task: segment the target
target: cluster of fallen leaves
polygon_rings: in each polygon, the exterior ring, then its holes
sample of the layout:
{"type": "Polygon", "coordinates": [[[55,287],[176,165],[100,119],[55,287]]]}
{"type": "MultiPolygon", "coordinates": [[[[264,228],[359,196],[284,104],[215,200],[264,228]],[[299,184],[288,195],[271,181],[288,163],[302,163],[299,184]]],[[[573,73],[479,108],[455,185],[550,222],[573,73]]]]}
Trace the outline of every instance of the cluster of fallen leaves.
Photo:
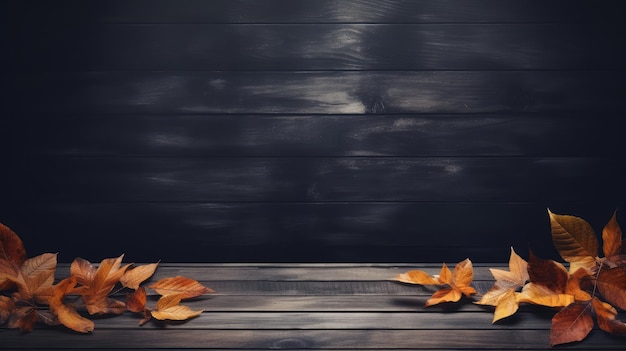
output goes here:
{"type": "MultiPolygon", "coordinates": [[[[558,309],[552,320],[550,335],[550,345],[555,345],[580,341],[588,335],[596,323],[600,329],[615,335],[626,335],[626,323],[617,319],[618,310],[626,310],[626,248],[615,212],[602,231],[602,248],[603,258],[599,256],[599,241],[590,224],[581,218],[573,216],[556,214],[548,210],[553,243],[561,256],[568,264],[569,268],[557,261],[539,258],[530,251],[528,262],[519,256],[512,248],[509,263],[509,271],[490,269],[495,281],[492,287],[480,297],[476,304],[495,306],[493,323],[518,312],[520,304],[540,305],[558,309]]],[[[433,277],[424,271],[414,270],[395,276],[394,280],[411,284],[442,286],[426,301],[426,306],[447,302],[458,302],[463,296],[470,297],[478,293],[471,285],[473,277],[472,261],[466,259],[456,265],[453,272],[444,264],[439,275],[433,277]]]]}
{"type": "Polygon", "coordinates": [[[45,253],[28,259],[22,240],[9,228],[0,223],[0,292],[6,292],[0,296],[0,326],[6,325],[10,328],[17,328],[24,332],[32,331],[37,322],[49,325],[63,325],[77,332],[86,333],[94,331],[94,322],[85,316],[91,315],[118,314],[128,311],[141,314],[140,326],[154,318],[160,320],[185,320],[198,316],[203,310],[193,310],[186,306],[180,304],[181,300],[196,297],[213,291],[195,280],[180,276],[161,279],[147,287],[154,290],[160,296],[154,308],[148,307],[146,287],[140,285],[146,281],[155,273],[158,263],[139,265],[128,264],[122,265],[123,255],[102,260],[97,267],[85,259],[77,258],[70,265],[70,276],[56,282],[57,254],[45,253]],[[126,289],[125,301],[118,299],[123,289],[126,289]]]}

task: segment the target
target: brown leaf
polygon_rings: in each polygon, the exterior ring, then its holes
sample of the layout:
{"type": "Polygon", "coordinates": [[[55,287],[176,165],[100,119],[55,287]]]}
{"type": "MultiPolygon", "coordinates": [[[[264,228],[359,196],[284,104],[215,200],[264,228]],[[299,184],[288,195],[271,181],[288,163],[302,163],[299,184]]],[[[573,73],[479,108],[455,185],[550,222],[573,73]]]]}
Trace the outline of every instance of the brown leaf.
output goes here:
{"type": "Polygon", "coordinates": [[[152,264],[142,265],[129,269],[124,273],[120,279],[122,286],[130,288],[135,290],[138,289],[139,285],[152,276],[158,267],[158,263],[154,263],[152,264]]]}
{"type": "Polygon", "coordinates": [[[552,260],[538,258],[531,251],[529,256],[528,267],[529,279],[532,283],[542,285],[546,287],[551,291],[555,293],[564,293],[566,289],[569,276],[568,272],[562,264],[552,260]]]}
{"type": "Polygon", "coordinates": [[[94,328],[94,323],[90,320],[80,316],[74,307],[66,305],[63,302],[64,296],[72,291],[76,284],[76,279],[73,277],[69,277],[64,279],[57,284],[54,289],[54,294],[50,300],[50,309],[57,317],[59,321],[65,326],[75,331],[83,333],[93,332],[94,328]]]}
{"type": "Polygon", "coordinates": [[[601,269],[596,280],[598,290],[605,300],[623,310],[626,310],[626,268],[619,267],[608,269],[601,269]]]}
{"type": "Polygon", "coordinates": [[[161,295],[166,295],[181,294],[181,298],[185,299],[199,296],[208,293],[214,292],[213,290],[204,286],[196,280],[181,276],[175,276],[177,277],[165,278],[160,280],[149,286],[151,288],[161,295]]]}
{"type": "Polygon", "coordinates": [[[562,309],[552,319],[552,324],[550,334],[550,342],[551,346],[583,340],[589,333],[592,329],[594,325],[592,314],[592,307],[590,302],[575,302],[562,309]]]}
{"type": "Polygon", "coordinates": [[[626,335],[626,324],[616,319],[617,313],[616,309],[611,306],[610,304],[603,302],[596,298],[594,298],[592,303],[594,308],[598,325],[601,329],[612,334],[626,335]]]}
{"type": "Polygon", "coordinates": [[[567,215],[561,215],[555,214],[548,210],[551,225],[552,239],[555,247],[563,259],[570,263],[570,270],[573,272],[582,267],[589,271],[593,270],[596,264],[596,258],[598,255],[598,242],[595,233],[589,223],[578,217],[567,215]]]}
{"type": "Polygon", "coordinates": [[[8,328],[18,328],[22,332],[30,332],[33,330],[36,323],[38,319],[38,315],[36,309],[31,306],[20,306],[15,309],[13,313],[10,317],[8,323],[8,328]]]}
{"type": "Polygon", "coordinates": [[[75,278],[77,282],[86,287],[81,293],[82,299],[89,314],[119,313],[123,312],[125,308],[125,303],[107,298],[108,295],[119,281],[122,276],[130,265],[120,266],[124,255],[115,258],[109,258],[102,261],[96,270],[92,264],[83,259],[77,258],[72,264],[70,270],[71,276],[75,278]]]}
{"type": "Polygon", "coordinates": [[[137,313],[145,311],[146,307],[147,296],[145,288],[139,287],[134,292],[126,294],[126,307],[129,311],[137,313]]]}
{"type": "Polygon", "coordinates": [[[157,309],[150,312],[155,319],[162,320],[186,320],[197,316],[201,314],[204,310],[195,311],[186,306],[178,305],[183,297],[184,299],[184,294],[174,294],[170,295],[163,295],[157,302],[157,309]]]}
{"type": "Polygon", "coordinates": [[[581,286],[585,285],[589,282],[591,278],[587,270],[583,268],[579,268],[578,270],[569,276],[565,290],[566,294],[572,295],[576,301],[587,301],[591,300],[591,296],[588,292],[581,289],[581,286]]]}
{"type": "Polygon", "coordinates": [[[605,226],[602,232],[603,246],[603,250],[604,256],[610,260],[613,257],[620,255],[622,251],[622,233],[616,217],[617,211],[615,211],[613,215],[609,221],[605,226]]]}
{"type": "MultiPolygon", "coordinates": [[[[19,268],[27,258],[26,252],[22,240],[9,228],[1,223],[0,224],[0,272],[14,277],[17,276],[19,268]]],[[[9,289],[14,286],[14,282],[0,275],[0,291],[9,289]]]]}
{"type": "Polygon", "coordinates": [[[16,279],[14,280],[17,285],[18,291],[21,299],[25,301],[32,301],[38,303],[47,304],[51,294],[51,289],[54,282],[54,275],[57,263],[57,254],[46,253],[29,259],[24,261],[18,272],[16,279]]]}
{"type": "Polygon", "coordinates": [[[4,324],[9,318],[16,308],[14,300],[12,298],[5,296],[0,296],[0,326],[4,324]]]}

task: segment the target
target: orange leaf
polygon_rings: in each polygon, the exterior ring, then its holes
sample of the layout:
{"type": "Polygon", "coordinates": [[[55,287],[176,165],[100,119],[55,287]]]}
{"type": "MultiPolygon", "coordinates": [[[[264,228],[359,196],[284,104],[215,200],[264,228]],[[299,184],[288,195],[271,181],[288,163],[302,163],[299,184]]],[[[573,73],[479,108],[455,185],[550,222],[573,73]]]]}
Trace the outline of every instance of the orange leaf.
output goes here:
{"type": "Polygon", "coordinates": [[[72,291],[76,284],[76,280],[73,276],[62,280],[55,286],[53,295],[50,299],[50,310],[57,316],[59,321],[65,326],[75,331],[83,333],[93,332],[94,328],[94,323],[90,320],[83,317],[78,314],[74,307],[63,304],[63,299],[65,295],[72,291]]]}
{"type": "Polygon", "coordinates": [[[528,263],[517,254],[511,246],[511,252],[509,262],[509,272],[503,270],[490,268],[490,271],[500,286],[521,287],[529,280],[528,263]]]}
{"type": "Polygon", "coordinates": [[[146,308],[147,295],[145,288],[141,287],[131,293],[126,293],[126,307],[129,311],[138,313],[143,312],[146,308]]]}
{"type": "Polygon", "coordinates": [[[616,309],[611,306],[610,304],[603,302],[596,298],[592,301],[598,325],[601,329],[612,334],[626,335],[626,324],[616,319],[617,313],[616,309]]]}
{"type": "Polygon", "coordinates": [[[29,259],[24,261],[18,272],[18,277],[14,280],[17,285],[19,294],[21,299],[27,301],[33,301],[39,303],[47,304],[48,300],[51,295],[52,284],[54,283],[54,275],[57,263],[57,254],[46,253],[29,259]]]}
{"type": "Polygon", "coordinates": [[[78,258],[73,262],[70,269],[71,275],[75,278],[77,282],[87,287],[81,293],[82,298],[86,308],[90,314],[118,313],[124,312],[125,304],[119,301],[109,299],[108,295],[128,268],[130,264],[120,267],[124,254],[116,258],[109,258],[102,261],[96,270],[91,263],[83,259],[78,258]]]}
{"type": "Polygon", "coordinates": [[[581,289],[581,284],[583,284],[591,278],[587,271],[581,267],[575,272],[569,276],[568,281],[566,287],[566,293],[573,296],[576,301],[587,301],[591,300],[591,296],[588,292],[581,289]]]}
{"type": "Polygon", "coordinates": [[[9,328],[19,328],[21,332],[30,332],[33,330],[36,323],[38,319],[38,315],[36,309],[31,306],[21,306],[16,308],[11,316],[10,316],[8,324],[9,328]]]}
{"type": "Polygon", "coordinates": [[[425,305],[426,307],[434,305],[445,302],[456,302],[460,300],[462,296],[461,292],[457,289],[451,288],[444,288],[437,291],[426,301],[425,305]]]}
{"type": "Polygon", "coordinates": [[[181,294],[181,298],[183,299],[195,297],[208,293],[214,292],[213,290],[204,286],[197,281],[192,279],[180,276],[162,279],[148,287],[155,290],[158,294],[163,295],[181,294]]]}
{"type": "Polygon", "coordinates": [[[615,256],[621,255],[622,249],[622,234],[621,229],[617,221],[616,216],[617,211],[615,211],[612,217],[603,229],[602,233],[603,245],[603,250],[604,256],[610,259],[615,256]]]}
{"type": "Polygon", "coordinates": [[[152,276],[158,267],[158,263],[154,263],[152,264],[142,265],[129,269],[124,273],[120,279],[122,286],[137,290],[140,284],[152,276]]]}
{"type": "Polygon", "coordinates": [[[0,296],[0,326],[4,324],[9,318],[15,309],[16,308],[14,300],[12,298],[5,296],[0,296]]]}
{"type": "Polygon", "coordinates": [[[397,275],[393,280],[399,281],[404,283],[424,285],[438,285],[440,284],[439,280],[438,280],[427,273],[423,271],[419,270],[412,270],[407,272],[397,275]]]}
{"type": "Polygon", "coordinates": [[[574,342],[583,340],[589,333],[592,329],[594,325],[592,314],[592,307],[590,302],[575,302],[562,309],[552,319],[552,324],[550,334],[550,344],[553,346],[559,344],[574,342]]]}
{"type": "Polygon", "coordinates": [[[546,286],[533,283],[527,283],[524,287],[519,295],[517,295],[517,299],[518,303],[523,303],[521,302],[529,303],[551,307],[564,307],[570,305],[575,300],[573,295],[557,293],[547,288],[546,286]]]}
{"type": "Polygon", "coordinates": [[[573,273],[581,266],[589,271],[592,271],[596,264],[595,260],[598,255],[598,242],[595,233],[589,223],[578,217],[567,215],[557,215],[548,210],[551,225],[552,239],[555,247],[563,259],[570,263],[570,269],[573,273]]]}
{"type": "Polygon", "coordinates": [[[157,302],[157,306],[156,310],[150,311],[153,317],[159,320],[186,320],[197,316],[201,314],[204,310],[195,311],[186,306],[178,305],[183,297],[184,299],[184,294],[174,294],[170,295],[163,295],[157,302]]]}
{"type": "Polygon", "coordinates": [[[597,278],[597,288],[605,300],[623,310],[626,310],[626,268],[619,267],[608,269],[601,269],[597,278]]]}
{"type": "MultiPolygon", "coordinates": [[[[27,258],[26,252],[24,248],[23,243],[16,233],[6,226],[0,223],[0,272],[14,277],[17,276],[19,268],[27,258]]],[[[0,291],[9,289],[14,286],[14,282],[6,278],[0,273],[0,291]]]]}
{"type": "Polygon", "coordinates": [[[561,293],[565,292],[569,275],[567,271],[563,265],[555,261],[546,259],[541,259],[535,256],[531,251],[529,256],[528,267],[529,279],[532,283],[542,285],[546,287],[551,291],[555,293],[561,293]]]}

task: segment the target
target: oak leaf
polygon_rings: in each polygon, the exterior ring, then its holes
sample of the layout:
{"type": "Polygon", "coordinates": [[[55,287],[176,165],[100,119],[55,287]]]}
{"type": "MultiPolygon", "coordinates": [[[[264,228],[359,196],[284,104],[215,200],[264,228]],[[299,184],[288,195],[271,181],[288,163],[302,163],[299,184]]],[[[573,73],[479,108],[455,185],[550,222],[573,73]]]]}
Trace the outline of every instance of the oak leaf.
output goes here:
{"type": "Polygon", "coordinates": [[[16,277],[18,273],[19,268],[27,258],[26,252],[22,240],[9,228],[1,223],[0,224],[0,291],[9,289],[14,286],[14,282],[6,277],[9,276],[16,277]]]}
{"type": "Polygon", "coordinates": [[[454,271],[450,271],[446,264],[444,263],[438,276],[431,276],[425,272],[418,270],[414,270],[397,275],[393,280],[405,283],[424,285],[447,285],[448,287],[437,290],[426,302],[426,307],[445,302],[455,302],[460,300],[463,295],[467,297],[477,293],[471,285],[473,278],[473,268],[472,263],[468,258],[456,264],[454,271]]]}
{"type": "Polygon", "coordinates": [[[186,320],[197,316],[201,314],[204,310],[191,310],[188,306],[179,305],[182,298],[184,298],[185,293],[178,293],[180,294],[163,295],[157,302],[156,309],[151,311],[152,317],[159,320],[186,320]]]}
{"type": "Polygon", "coordinates": [[[490,290],[483,295],[481,299],[477,302],[479,304],[496,306],[492,323],[512,315],[519,309],[519,304],[517,298],[517,289],[523,287],[529,279],[528,268],[528,264],[511,247],[511,252],[509,262],[509,271],[491,268],[490,270],[496,281],[490,290]]]}
{"type": "Polygon", "coordinates": [[[97,269],[88,261],[81,258],[75,259],[72,263],[70,269],[71,276],[75,278],[77,282],[85,287],[79,292],[82,298],[86,309],[91,314],[98,314],[111,313],[118,314],[123,312],[127,308],[124,302],[109,298],[108,296],[130,265],[121,266],[122,261],[124,254],[116,258],[109,258],[102,260],[97,269]]]}
{"type": "Polygon", "coordinates": [[[205,286],[193,279],[181,276],[177,276],[175,277],[165,278],[158,281],[148,287],[154,290],[161,295],[167,295],[180,294],[182,299],[193,298],[208,293],[214,292],[213,290],[205,286]]]}
{"type": "Polygon", "coordinates": [[[75,309],[74,307],[64,304],[63,301],[64,297],[72,291],[77,283],[75,277],[70,277],[62,280],[55,286],[53,295],[50,299],[50,309],[57,317],[60,322],[65,326],[75,331],[83,333],[93,332],[94,328],[94,323],[90,320],[81,316],[75,309]]]}
{"type": "Polygon", "coordinates": [[[569,215],[559,215],[548,210],[551,226],[552,240],[555,247],[561,256],[565,261],[570,263],[570,271],[575,272],[578,268],[582,267],[591,272],[595,270],[599,246],[597,238],[593,229],[590,224],[581,218],[569,215]]]}
{"type": "Polygon", "coordinates": [[[152,263],[154,264],[149,264],[133,267],[129,269],[124,273],[120,279],[122,286],[130,288],[134,290],[138,289],[140,284],[152,276],[158,267],[158,263],[152,263]]]}

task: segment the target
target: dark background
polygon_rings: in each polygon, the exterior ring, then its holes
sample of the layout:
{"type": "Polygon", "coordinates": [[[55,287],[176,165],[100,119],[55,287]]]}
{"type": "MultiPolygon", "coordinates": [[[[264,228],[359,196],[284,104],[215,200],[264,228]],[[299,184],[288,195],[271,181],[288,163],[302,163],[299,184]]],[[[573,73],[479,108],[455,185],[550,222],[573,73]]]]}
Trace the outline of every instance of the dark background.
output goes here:
{"type": "Polygon", "coordinates": [[[544,257],[556,257],[551,243],[547,210],[586,218],[599,233],[614,211],[626,202],[624,129],[626,61],[624,32],[625,7],[621,1],[469,0],[394,1],[266,0],[149,0],[77,1],[3,1],[1,5],[3,84],[0,129],[0,220],[22,236],[30,257],[43,252],[59,252],[61,262],[79,256],[95,261],[125,253],[127,261],[206,262],[443,262],[451,262],[470,257],[474,262],[507,261],[511,245],[525,257],[529,248],[544,257]]]}

